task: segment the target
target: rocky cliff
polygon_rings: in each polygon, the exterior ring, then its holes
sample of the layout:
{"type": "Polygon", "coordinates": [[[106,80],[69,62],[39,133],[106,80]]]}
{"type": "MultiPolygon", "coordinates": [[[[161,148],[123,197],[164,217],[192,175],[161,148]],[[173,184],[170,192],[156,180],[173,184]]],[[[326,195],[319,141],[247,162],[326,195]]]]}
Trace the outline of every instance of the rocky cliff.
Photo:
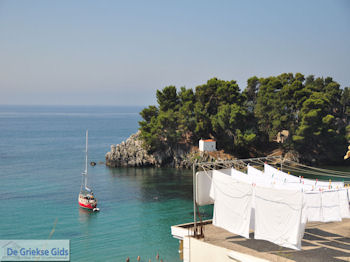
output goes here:
{"type": "Polygon", "coordinates": [[[148,166],[161,167],[191,168],[194,162],[211,162],[219,160],[224,160],[233,159],[233,156],[226,154],[222,151],[212,152],[199,152],[197,147],[186,145],[180,145],[176,148],[169,148],[165,151],[149,154],[142,146],[143,142],[140,138],[140,132],[132,135],[124,142],[124,140],[121,144],[115,145],[111,145],[111,151],[105,155],[106,161],[106,165],[112,167],[144,167],[148,166]]]}

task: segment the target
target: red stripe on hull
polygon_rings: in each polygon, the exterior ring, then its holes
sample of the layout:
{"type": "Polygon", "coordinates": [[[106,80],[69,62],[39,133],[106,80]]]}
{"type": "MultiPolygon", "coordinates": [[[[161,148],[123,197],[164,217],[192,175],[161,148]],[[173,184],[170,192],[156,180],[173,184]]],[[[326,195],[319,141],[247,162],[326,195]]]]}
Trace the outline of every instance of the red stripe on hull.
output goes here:
{"type": "Polygon", "coordinates": [[[86,205],[79,202],[79,205],[84,208],[89,209],[91,209],[96,208],[94,207],[90,204],[86,205]]]}

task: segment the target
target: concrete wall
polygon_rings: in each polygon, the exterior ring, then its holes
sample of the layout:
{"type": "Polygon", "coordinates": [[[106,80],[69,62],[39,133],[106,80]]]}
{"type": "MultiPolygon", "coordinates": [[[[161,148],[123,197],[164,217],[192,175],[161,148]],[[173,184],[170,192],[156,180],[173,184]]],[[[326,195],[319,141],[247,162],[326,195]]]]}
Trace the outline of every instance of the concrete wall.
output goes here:
{"type": "Polygon", "coordinates": [[[189,241],[189,248],[185,249],[184,245],[184,253],[189,251],[189,260],[184,260],[184,262],[231,262],[235,261],[246,262],[270,262],[267,260],[263,259],[246,254],[210,244],[192,237],[186,237],[189,241]]]}
{"type": "Polygon", "coordinates": [[[235,260],[230,259],[227,254],[231,251],[230,250],[210,244],[207,243],[197,239],[191,237],[190,239],[189,237],[190,243],[189,242],[190,246],[189,252],[190,258],[189,262],[232,262],[235,260]]]}

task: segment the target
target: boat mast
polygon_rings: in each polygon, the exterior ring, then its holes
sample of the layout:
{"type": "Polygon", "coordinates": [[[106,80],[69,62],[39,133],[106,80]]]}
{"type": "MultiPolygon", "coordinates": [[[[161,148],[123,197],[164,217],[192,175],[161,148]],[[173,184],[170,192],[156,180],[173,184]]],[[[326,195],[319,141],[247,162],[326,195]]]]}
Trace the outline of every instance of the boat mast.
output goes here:
{"type": "Polygon", "coordinates": [[[86,157],[85,161],[86,159],[85,168],[85,190],[87,187],[87,183],[88,167],[88,130],[86,130],[86,157]]]}

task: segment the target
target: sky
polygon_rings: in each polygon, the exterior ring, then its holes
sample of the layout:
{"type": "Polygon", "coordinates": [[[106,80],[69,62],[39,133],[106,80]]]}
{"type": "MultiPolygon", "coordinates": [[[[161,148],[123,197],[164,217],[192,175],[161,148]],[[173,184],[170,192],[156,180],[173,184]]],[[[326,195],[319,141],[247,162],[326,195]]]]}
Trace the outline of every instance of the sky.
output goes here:
{"type": "Polygon", "coordinates": [[[196,0],[158,1],[154,0],[144,1],[90,1],[0,0],[0,104],[11,105],[109,105],[124,106],[156,104],[155,91],[169,85],[179,87],[194,88],[215,77],[225,80],[236,80],[242,91],[246,86],[247,79],[252,76],[267,77],[286,72],[309,74],[326,77],[330,76],[343,87],[350,86],[350,0],[279,1],[275,0],[217,1],[196,0]]]}

